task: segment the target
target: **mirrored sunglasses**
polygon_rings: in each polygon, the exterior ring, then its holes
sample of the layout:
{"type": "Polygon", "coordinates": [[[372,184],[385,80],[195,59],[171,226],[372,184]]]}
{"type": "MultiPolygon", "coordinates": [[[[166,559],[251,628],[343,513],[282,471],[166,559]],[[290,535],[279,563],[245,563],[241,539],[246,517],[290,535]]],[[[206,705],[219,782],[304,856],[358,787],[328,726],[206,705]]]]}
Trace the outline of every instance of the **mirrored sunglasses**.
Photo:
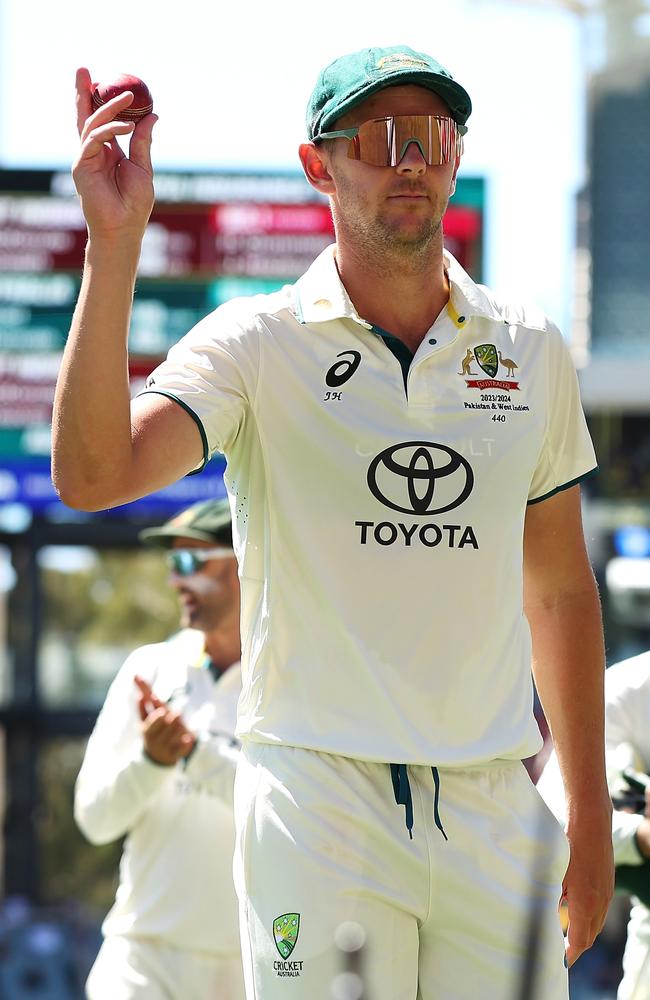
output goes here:
{"type": "Polygon", "coordinates": [[[233,557],[234,553],[233,549],[225,547],[208,549],[175,549],[167,551],[166,556],[170,570],[181,576],[190,575],[200,570],[206,562],[215,559],[233,557]]]}
{"type": "Polygon", "coordinates": [[[332,138],[345,138],[349,140],[347,157],[375,166],[398,166],[411,142],[415,142],[428,165],[441,165],[452,162],[463,152],[463,135],[467,128],[458,125],[450,116],[430,115],[396,115],[371,120],[353,128],[321,133],[315,138],[315,142],[332,138]]]}

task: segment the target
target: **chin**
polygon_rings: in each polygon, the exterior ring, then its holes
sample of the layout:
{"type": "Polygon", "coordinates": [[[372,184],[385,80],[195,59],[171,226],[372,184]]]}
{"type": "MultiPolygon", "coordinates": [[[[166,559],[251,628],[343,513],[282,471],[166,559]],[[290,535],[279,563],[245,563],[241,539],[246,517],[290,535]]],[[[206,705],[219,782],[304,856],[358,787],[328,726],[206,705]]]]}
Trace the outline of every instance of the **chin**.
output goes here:
{"type": "Polygon", "coordinates": [[[417,218],[412,213],[399,219],[383,220],[383,227],[386,239],[397,244],[408,243],[419,244],[424,243],[432,238],[440,228],[440,223],[430,219],[417,218]]]}

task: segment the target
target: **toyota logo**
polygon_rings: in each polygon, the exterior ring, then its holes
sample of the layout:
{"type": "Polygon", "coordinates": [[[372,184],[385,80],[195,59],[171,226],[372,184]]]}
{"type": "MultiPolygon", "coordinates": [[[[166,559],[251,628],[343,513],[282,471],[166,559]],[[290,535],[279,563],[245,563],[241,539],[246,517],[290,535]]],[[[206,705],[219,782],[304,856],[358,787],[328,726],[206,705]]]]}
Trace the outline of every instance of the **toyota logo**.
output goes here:
{"type": "Polygon", "coordinates": [[[472,468],[463,456],[447,446],[429,442],[415,441],[395,445],[384,450],[374,458],[369,467],[367,477],[368,485],[375,498],[390,509],[409,514],[440,514],[460,506],[471,494],[475,482],[472,468]]]}

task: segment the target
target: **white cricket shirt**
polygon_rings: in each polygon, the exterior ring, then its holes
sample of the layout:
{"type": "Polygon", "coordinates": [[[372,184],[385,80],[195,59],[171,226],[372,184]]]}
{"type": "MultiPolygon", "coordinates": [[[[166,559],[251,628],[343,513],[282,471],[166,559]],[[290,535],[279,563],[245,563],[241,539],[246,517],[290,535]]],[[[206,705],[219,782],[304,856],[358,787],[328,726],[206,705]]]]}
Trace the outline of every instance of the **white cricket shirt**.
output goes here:
{"type": "MultiPolygon", "coordinates": [[[[624,766],[647,772],[650,768],[650,652],[646,652],[611,665],[605,672],[605,728],[608,780],[611,792],[625,786],[620,779],[624,766]]],[[[647,965],[650,948],[650,909],[633,896],[623,965],[624,974],[618,993],[618,997],[650,1000],[650,982],[647,965]]],[[[633,838],[644,816],[614,808],[612,828],[615,865],[640,865],[644,863],[633,838]]],[[[560,823],[566,824],[566,801],[557,756],[552,753],[537,784],[538,790],[560,823]]]]}
{"type": "MultiPolygon", "coordinates": [[[[620,769],[626,766],[647,772],[650,768],[650,651],[613,664],[605,672],[605,695],[606,747],[609,760],[620,769]]],[[[634,843],[634,834],[643,816],[614,810],[614,855],[617,864],[639,864],[642,860],[634,843]]],[[[645,910],[645,935],[650,941],[650,914],[645,910]]],[[[607,768],[614,777],[618,776],[613,768],[607,768]]]]}
{"type": "Polygon", "coordinates": [[[108,843],[126,834],[115,903],[102,925],[105,938],[116,935],[163,942],[190,951],[215,957],[239,954],[238,910],[232,877],[234,843],[233,788],[237,752],[232,745],[237,701],[241,687],[239,664],[232,666],[215,682],[210,671],[199,665],[205,637],[200,631],[185,629],[166,642],[140,647],[129,656],[112,684],[88,744],[75,789],[75,817],[84,834],[95,844],[108,843]],[[159,766],[144,755],[134,675],[147,679],[157,696],[178,711],[199,740],[187,763],[180,762],[174,767],[159,766]]]}
{"type": "Polygon", "coordinates": [[[378,332],[358,316],[340,280],[330,246],[295,284],[270,295],[234,300],[208,316],[175,346],[148,382],[148,390],[172,396],[196,418],[208,453],[223,451],[242,584],[243,686],[237,734],[251,740],[300,746],[374,761],[462,766],[497,758],[525,758],[542,745],[532,711],[529,629],[522,609],[522,536],[527,503],[540,501],[592,472],[596,463],[580,404],[575,370],[559,331],[542,313],[499,302],[447,255],[451,299],[422,342],[411,363],[406,386],[401,365],[378,332]]]}
{"type": "MultiPolygon", "coordinates": [[[[650,651],[613,664],[605,671],[605,738],[608,782],[612,795],[628,786],[621,779],[623,769],[628,767],[647,772],[650,768],[650,651]]],[[[636,831],[643,820],[643,814],[613,809],[613,839],[615,865],[639,865],[643,861],[634,839],[636,831]]],[[[565,793],[557,756],[554,751],[550,756],[537,784],[538,790],[560,823],[567,824],[565,793]]],[[[650,915],[645,907],[645,933],[650,941],[650,915]]]]}

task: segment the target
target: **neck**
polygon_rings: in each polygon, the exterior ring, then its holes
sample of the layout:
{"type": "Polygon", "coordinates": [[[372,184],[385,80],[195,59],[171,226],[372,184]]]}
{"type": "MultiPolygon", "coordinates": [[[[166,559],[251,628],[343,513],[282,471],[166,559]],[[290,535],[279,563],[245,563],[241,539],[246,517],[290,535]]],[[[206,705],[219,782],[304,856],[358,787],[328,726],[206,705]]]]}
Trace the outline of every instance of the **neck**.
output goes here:
{"type": "Polygon", "coordinates": [[[231,625],[225,627],[221,626],[204,634],[205,640],[205,650],[215,667],[222,672],[240,659],[241,655],[241,641],[239,627],[239,620],[235,627],[231,625]]]}
{"type": "Polygon", "coordinates": [[[339,274],[349,296],[361,318],[388,331],[403,340],[411,350],[415,351],[449,301],[449,283],[445,272],[442,251],[442,232],[435,247],[429,246],[425,253],[389,254],[384,247],[379,254],[369,254],[367,247],[360,248],[342,238],[337,239],[336,261],[339,274]]]}

